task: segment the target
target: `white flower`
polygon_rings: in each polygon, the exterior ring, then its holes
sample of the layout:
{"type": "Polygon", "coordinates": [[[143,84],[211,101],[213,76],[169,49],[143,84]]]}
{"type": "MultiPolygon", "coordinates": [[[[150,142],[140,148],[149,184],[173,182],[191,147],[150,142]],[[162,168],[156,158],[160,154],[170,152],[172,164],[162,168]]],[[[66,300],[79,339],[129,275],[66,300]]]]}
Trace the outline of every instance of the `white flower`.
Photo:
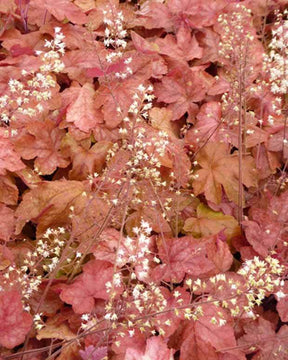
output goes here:
{"type": "Polygon", "coordinates": [[[282,290],[281,290],[277,292],[276,295],[278,298],[278,299],[285,298],[287,295],[285,293],[284,294],[282,290]]]}

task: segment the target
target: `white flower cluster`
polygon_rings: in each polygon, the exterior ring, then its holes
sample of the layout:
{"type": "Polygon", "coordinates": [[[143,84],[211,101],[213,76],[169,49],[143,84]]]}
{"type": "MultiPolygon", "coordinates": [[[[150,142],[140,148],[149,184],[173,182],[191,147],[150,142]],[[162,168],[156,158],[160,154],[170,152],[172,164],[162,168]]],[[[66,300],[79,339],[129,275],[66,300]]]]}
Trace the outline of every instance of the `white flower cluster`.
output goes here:
{"type": "Polygon", "coordinates": [[[127,31],[123,27],[124,17],[122,11],[118,11],[114,8],[112,9],[108,9],[103,11],[103,15],[104,17],[103,21],[106,26],[104,33],[105,33],[104,45],[107,47],[112,47],[119,50],[115,54],[109,57],[112,62],[113,57],[122,57],[122,50],[126,48],[127,44],[125,38],[127,35],[127,31]]]}
{"type": "Polygon", "coordinates": [[[66,243],[63,237],[66,231],[63,227],[58,227],[60,228],[54,229],[48,228],[43,236],[43,240],[41,239],[37,242],[37,246],[33,254],[33,255],[38,256],[38,260],[41,256],[45,259],[45,263],[43,266],[43,270],[50,272],[54,270],[58,263],[63,249],[66,243]]]}
{"type": "Polygon", "coordinates": [[[272,93],[277,94],[286,94],[288,89],[288,20],[284,20],[284,16],[287,16],[288,13],[287,8],[283,13],[278,14],[277,22],[275,22],[275,28],[272,32],[272,39],[269,45],[270,51],[269,56],[266,56],[264,60],[269,66],[270,77],[271,85],[271,89],[272,93]]]}
{"type": "MultiPolygon", "coordinates": [[[[138,277],[142,280],[146,278],[148,274],[149,268],[149,261],[147,256],[150,252],[149,248],[150,240],[150,236],[152,229],[148,223],[142,219],[140,227],[134,227],[133,230],[136,236],[136,240],[130,239],[132,238],[127,237],[124,242],[127,247],[129,246],[133,253],[129,258],[129,262],[130,262],[142,268],[139,272],[138,277]]],[[[130,278],[136,278],[136,274],[132,273],[130,278]]]]}
{"type": "Polygon", "coordinates": [[[45,325],[42,319],[43,314],[41,313],[36,313],[33,317],[33,321],[35,329],[37,330],[41,330],[45,325]]]}
{"type": "MultiPolygon", "coordinates": [[[[265,297],[274,294],[280,299],[287,296],[283,291],[284,281],[282,278],[284,273],[284,266],[281,265],[278,259],[268,256],[262,260],[256,256],[252,259],[246,260],[238,271],[235,277],[231,277],[221,273],[209,278],[207,282],[200,279],[187,279],[185,283],[190,291],[198,294],[207,291],[207,288],[214,288],[215,293],[211,295],[207,296],[207,301],[211,302],[217,307],[227,309],[233,317],[240,317],[244,316],[248,318],[255,318],[254,308],[262,304],[265,297]]],[[[220,326],[224,324],[223,320],[210,319],[212,323],[216,323],[220,326]]],[[[185,318],[193,318],[189,309],[188,314],[185,318]]],[[[187,314],[187,310],[184,311],[187,314]]]]}
{"type": "MultiPolygon", "coordinates": [[[[124,21],[123,11],[118,11],[115,6],[108,9],[108,5],[106,10],[103,11],[103,21],[106,27],[104,32],[105,36],[104,40],[104,44],[107,49],[109,49],[109,52],[106,56],[106,60],[108,64],[112,63],[118,59],[122,58],[128,42],[124,39],[127,35],[127,30],[125,30],[123,25],[124,21]]],[[[128,76],[132,74],[133,72],[129,65],[132,61],[133,58],[129,57],[124,60],[126,67],[124,71],[115,73],[116,78],[120,79],[124,79],[128,76]]]]}
{"type": "Polygon", "coordinates": [[[65,44],[63,41],[65,37],[61,31],[61,28],[57,27],[54,30],[54,40],[49,41],[45,39],[45,47],[51,50],[47,51],[49,52],[37,51],[36,54],[41,56],[44,64],[40,68],[40,72],[53,72],[58,73],[64,70],[65,66],[61,59],[61,58],[65,53],[65,44]]]}
{"type": "Polygon", "coordinates": [[[63,41],[64,37],[60,28],[55,28],[55,36],[54,40],[46,41],[44,46],[50,49],[48,52],[42,51],[36,51],[36,55],[40,56],[43,63],[40,67],[38,72],[22,70],[21,74],[23,77],[20,81],[16,79],[10,79],[8,83],[8,94],[4,94],[0,98],[1,120],[4,125],[9,125],[11,121],[16,121],[18,116],[26,115],[25,116],[33,117],[41,113],[44,109],[41,102],[49,100],[51,98],[52,94],[50,89],[56,86],[56,81],[50,73],[58,73],[64,70],[64,64],[61,59],[65,52],[65,45],[63,41]]]}
{"type": "Polygon", "coordinates": [[[237,10],[230,13],[226,13],[220,14],[217,21],[220,26],[221,32],[221,41],[219,44],[219,55],[228,60],[234,62],[244,61],[246,56],[247,56],[246,52],[247,46],[250,42],[254,40],[249,24],[251,24],[252,19],[251,14],[251,10],[247,8],[241,4],[237,4],[236,7],[237,10]]]}
{"type": "Polygon", "coordinates": [[[284,267],[280,265],[279,260],[268,255],[264,260],[260,260],[256,255],[254,258],[245,262],[243,266],[237,273],[241,275],[245,278],[245,283],[247,291],[244,290],[244,292],[248,301],[248,305],[243,308],[248,313],[253,313],[252,309],[256,305],[260,305],[267,294],[274,293],[281,293],[281,288],[283,287],[284,283],[280,276],[284,273],[284,267]]]}
{"type": "Polygon", "coordinates": [[[81,316],[82,323],[81,321],[81,327],[83,330],[90,329],[96,326],[98,322],[98,318],[94,315],[88,314],[90,313],[86,313],[81,316]]]}
{"type": "Polygon", "coordinates": [[[128,117],[123,118],[123,127],[119,129],[119,133],[123,136],[123,149],[127,150],[132,153],[130,159],[127,163],[128,168],[124,169],[133,183],[137,177],[139,180],[148,179],[156,186],[166,185],[166,183],[162,181],[159,169],[161,166],[160,158],[164,156],[169,143],[168,139],[168,135],[165,131],[160,131],[153,136],[147,132],[148,111],[152,108],[152,101],[154,97],[152,93],[153,89],[152,85],[145,86],[141,83],[133,96],[133,101],[128,110],[128,112],[133,120],[128,117]]]}
{"type": "MultiPolygon", "coordinates": [[[[2,283],[4,287],[14,288],[20,288],[24,302],[28,301],[35,291],[37,291],[43,279],[43,275],[44,271],[50,271],[54,270],[59,260],[62,249],[66,242],[62,239],[65,234],[65,228],[60,227],[56,229],[48,228],[43,237],[44,238],[37,241],[34,251],[28,251],[25,255],[22,266],[20,268],[14,264],[11,265],[2,272],[3,279],[2,283]]],[[[29,305],[26,304],[25,310],[29,311],[30,309],[29,305]]]]}

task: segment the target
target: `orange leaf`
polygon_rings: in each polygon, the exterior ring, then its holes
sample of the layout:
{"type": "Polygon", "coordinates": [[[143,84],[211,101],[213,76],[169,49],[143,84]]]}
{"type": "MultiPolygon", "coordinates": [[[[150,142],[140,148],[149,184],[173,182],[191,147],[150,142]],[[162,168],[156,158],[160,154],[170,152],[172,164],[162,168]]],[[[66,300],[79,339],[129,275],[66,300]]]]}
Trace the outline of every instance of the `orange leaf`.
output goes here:
{"type": "Polygon", "coordinates": [[[59,181],[47,182],[43,182],[31,190],[25,193],[22,201],[15,212],[16,220],[16,233],[20,233],[26,222],[32,220],[38,224],[38,231],[41,232],[50,226],[61,226],[68,222],[70,211],[68,207],[75,206],[75,212],[79,211],[79,208],[83,208],[86,198],[82,195],[84,191],[84,184],[78,181],[57,180],[59,181]]]}
{"type": "Polygon", "coordinates": [[[60,129],[55,126],[54,122],[47,120],[40,122],[36,120],[35,121],[31,121],[26,125],[27,132],[22,135],[16,140],[15,147],[16,151],[21,155],[23,159],[32,159],[36,157],[35,166],[40,173],[45,175],[53,173],[59,166],[63,168],[69,165],[69,161],[63,157],[59,150],[62,137],[65,133],[65,131],[60,129]]]}
{"type": "MultiPolygon", "coordinates": [[[[202,168],[196,172],[196,178],[193,182],[194,193],[197,195],[204,193],[207,200],[220,204],[222,197],[222,185],[229,200],[237,204],[238,202],[238,188],[239,176],[238,157],[229,153],[227,144],[214,142],[216,143],[208,143],[198,154],[196,158],[197,161],[202,168]]],[[[257,185],[256,171],[253,158],[249,156],[245,156],[242,161],[242,182],[248,187],[257,185]]]]}
{"type": "Polygon", "coordinates": [[[205,237],[216,234],[223,230],[228,241],[233,237],[240,235],[240,228],[237,221],[234,217],[229,215],[225,215],[221,212],[216,212],[201,203],[197,208],[197,218],[193,217],[186,219],[183,230],[195,237],[205,237]]]}

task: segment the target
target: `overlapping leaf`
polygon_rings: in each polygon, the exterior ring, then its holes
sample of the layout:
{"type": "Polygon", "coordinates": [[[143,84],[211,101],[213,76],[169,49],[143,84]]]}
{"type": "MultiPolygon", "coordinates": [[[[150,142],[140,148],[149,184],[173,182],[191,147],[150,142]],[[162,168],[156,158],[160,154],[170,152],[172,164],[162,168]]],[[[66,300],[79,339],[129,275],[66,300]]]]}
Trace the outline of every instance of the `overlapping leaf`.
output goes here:
{"type": "Polygon", "coordinates": [[[192,275],[194,277],[204,277],[213,275],[219,272],[227,271],[231,267],[233,259],[228,246],[220,237],[216,236],[200,240],[194,239],[191,235],[179,238],[175,238],[159,239],[158,245],[159,249],[159,255],[162,261],[162,264],[156,267],[154,275],[158,280],[161,279],[178,283],[181,282],[186,274],[192,275]]]}
{"type": "MultiPolygon", "coordinates": [[[[206,145],[198,154],[196,158],[197,161],[202,168],[196,172],[196,178],[193,182],[193,187],[196,195],[204,193],[207,200],[211,201],[217,204],[221,203],[222,193],[222,186],[229,200],[238,203],[239,175],[239,161],[237,156],[229,154],[227,145],[221,143],[211,142],[206,145]]],[[[248,187],[257,185],[257,174],[252,157],[247,156],[242,158],[242,178],[243,184],[248,187]]]]}
{"type": "MultiPolygon", "coordinates": [[[[102,299],[106,300],[109,299],[109,294],[107,291],[106,283],[112,281],[113,277],[113,267],[111,263],[105,261],[95,260],[86,264],[83,268],[83,274],[77,277],[73,284],[66,286],[60,296],[63,301],[72,305],[74,311],[79,314],[88,313],[92,311],[95,303],[95,299],[102,299]]],[[[116,293],[122,293],[122,287],[115,288],[116,293]]]]}

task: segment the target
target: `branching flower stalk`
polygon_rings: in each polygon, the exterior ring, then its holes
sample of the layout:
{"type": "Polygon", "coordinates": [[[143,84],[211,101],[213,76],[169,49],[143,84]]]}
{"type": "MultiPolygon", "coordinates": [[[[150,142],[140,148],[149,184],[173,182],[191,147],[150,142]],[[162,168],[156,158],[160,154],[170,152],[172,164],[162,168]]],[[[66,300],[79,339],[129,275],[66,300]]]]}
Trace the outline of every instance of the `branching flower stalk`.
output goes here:
{"type": "MultiPolygon", "coordinates": [[[[287,95],[288,91],[288,22],[287,18],[288,14],[288,10],[286,8],[283,13],[277,12],[277,18],[272,31],[272,38],[269,46],[270,52],[264,59],[264,63],[265,69],[268,73],[271,90],[272,93],[278,96],[277,108],[278,112],[282,113],[284,117],[283,138],[282,150],[283,154],[287,151],[288,146],[287,131],[288,103],[288,99],[287,95]]],[[[279,183],[276,193],[283,187],[285,180],[285,175],[279,179],[279,183]]],[[[286,161],[282,173],[285,174],[288,163],[288,158],[286,161]]],[[[273,121],[272,117],[271,121],[273,121]]]]}
{"type": "Polygon", "coordinates": [[[254,33],[251,24],[251,10],[238,3],[234,12],[230,13],[221,14],[218,19],[221,33],[221,40],[219,53],[222,59],[227,75],[226,73],[231,89],[229,94],[223,97],[223,111],[225,119],[231,127],[238,126],[238,169],[239,175],[238,198],[238,221],[242,225],[243,217],[243,197],[244,197],[242,184],[243,162],[243,155],[246,150],[246,122],[247,102],[249,79],[253,70],[252,64],[250,63],[249,58],[251,55],[251,44],[254,39],[254,33]],[[231,104],[233,104],[232,111],[231,110],[231,104]]]}

